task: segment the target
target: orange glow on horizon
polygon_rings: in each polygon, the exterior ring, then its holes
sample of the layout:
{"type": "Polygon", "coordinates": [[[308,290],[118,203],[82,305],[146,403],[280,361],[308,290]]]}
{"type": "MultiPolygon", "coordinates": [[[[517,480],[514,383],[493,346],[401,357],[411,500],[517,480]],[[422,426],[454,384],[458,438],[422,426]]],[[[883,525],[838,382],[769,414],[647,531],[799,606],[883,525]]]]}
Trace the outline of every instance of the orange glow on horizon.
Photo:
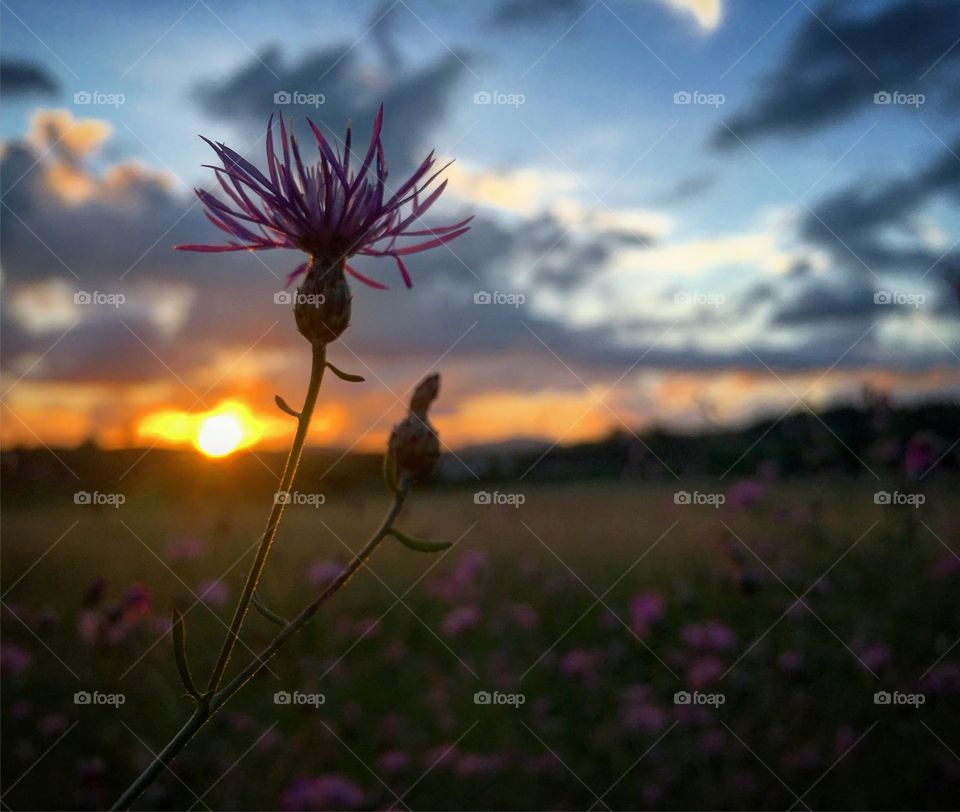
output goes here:
{"type": "Polygon", "coordinates": [[[163,441],[176,445],[189,443],[206,456],[216,458],[227,456],[237,450],[255,445],[263,435],[263,425],[245,404],[231,400],[222,403],[214,409],[207,412],[192,414],[187,412],[168,410],[151,413],[141,420],[137,430],[138,437],[163,441]]]}
{"type": "MultiPolygon", "coordinates": [[[[444,407],[434,418],[445,446],[453,449],[520,438],[574,443],[598,438],[625,426],[638,431],[652,425],[700,429],[709,424],[738,425],[768,413],[778,416],[794,403],[788,386],[800,393],[817,380],[817,373],[778,371],[782,382],[765,370],[650,372],[628,387],[624,382],[597,401],[604,387],[598,384],[596,395],[585,389],[543,388],[532,392],[498,388],[477,391],[458,375],[447,376],[444,407]]],[[[205,410],[194,410],[174,380],[133,384],[79,383],[24,379],[16,383],[2,404],[0,446],[5,450],[23,447],[73,448],[91,440],[106,449],[167,447],[195,449],[202,454],[198,439],[204,419],[235,411],[243,433],[235,448],[274,453],[287,451],[297,422],[274,406],[270,389],[253,375],[241,389],[210,402],[205,410]]],[[[403,416],[406,407],[373,386],[366,392],[352,390],[341,399],[339,391],[318,403],[307,440],[307,446],[381,454],[392,426],[403,416]]],[[[835,401],[856,403],[865,384],[905,399],[923,399],[960,387],[960,373],[955,366],[914,372],[834,370],[820,381],[809,396],[815,409],[835,401]]],[[[289,386],[291,401],[300,393],[294,385],[289,386]]]]}

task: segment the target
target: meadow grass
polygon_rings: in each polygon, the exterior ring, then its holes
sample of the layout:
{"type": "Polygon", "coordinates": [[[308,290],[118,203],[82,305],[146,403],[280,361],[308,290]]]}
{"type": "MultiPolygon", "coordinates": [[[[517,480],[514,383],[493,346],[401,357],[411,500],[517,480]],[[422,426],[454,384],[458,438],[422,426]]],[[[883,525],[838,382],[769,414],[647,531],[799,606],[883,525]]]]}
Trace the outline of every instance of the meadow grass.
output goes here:
{"type": "MultiPolygon", "coordinates": [[[[472,489],[416,492],[400,525],[412,534],[457,542],[443,555],[415,554],[389,539],[369,564],[206,730],[143,799],[143,808],[588,808],[951,807],[960,779],[960,748],[958,610],[957,524],[950,506],[957,483],[947,478],[925,483],[922,509],[874,505],[875,481],[826,476],[766,486],[756,505],[674,505],[674,486],[619,482],[497,487],[526,497],[522,507],[475,505],[472,489]],[[924,695],[922,706],[874,704],[879,690],[924,695]],[[675,704],[678,690],[723,697],[722,705],[675,704]],[[275,693],[323,694],[323,704],[276,704],[275,693]],[[475,704],[477,691],[523,696],[522,704],[475,704]]],[[[234,504],[193,493],[159,498],[144,488],[118,509],[37,502],[7,506],[4,518],[4,800],[13,808],[89,808],[108,804],[189,713],[166,633],[172,606],[186,610],[191,666],[201,681],[209,672],[260,531],[269,494],[234,504]],[[76,705],[76,691],[124,694],[123,705],[76,705]]],[[[289,508],[260,592],[276,613],[294,615],[376,527],[389,499],[376,492],[344,491],[328,495],[324,505],[289,508]]],[[[251,613],[233,667],[269,641],[275,626],[251,613]]]]}

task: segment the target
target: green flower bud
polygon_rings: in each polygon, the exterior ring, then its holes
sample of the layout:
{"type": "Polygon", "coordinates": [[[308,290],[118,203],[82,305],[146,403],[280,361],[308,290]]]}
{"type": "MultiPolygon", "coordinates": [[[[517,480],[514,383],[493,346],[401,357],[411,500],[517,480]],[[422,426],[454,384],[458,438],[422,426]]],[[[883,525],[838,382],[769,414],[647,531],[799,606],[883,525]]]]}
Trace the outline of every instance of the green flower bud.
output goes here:
{"type": "Polygon", "coordinates": [[[394,428],[389,441],[388,456],[395,464],[397,477],[402,478],[406,477],[415,482],[428,479],[433,472],[440,452],[439,438],[435,429],[429,421],[427,411],[439,393],[439,374],[433,374],[424,379],[417,387],[411,399],[411,404],[407,418],[394,428]]]}
{"type": "Polygon", "coordinates": [[[314,345],[325,345],[334,341],[346,330],[350,323],[352,295],[345,276],[343,260],[328,261],[314,256],[309,263],[305,280],[298,289],[294,309],[295,318],[299,332],[314,345]]]}

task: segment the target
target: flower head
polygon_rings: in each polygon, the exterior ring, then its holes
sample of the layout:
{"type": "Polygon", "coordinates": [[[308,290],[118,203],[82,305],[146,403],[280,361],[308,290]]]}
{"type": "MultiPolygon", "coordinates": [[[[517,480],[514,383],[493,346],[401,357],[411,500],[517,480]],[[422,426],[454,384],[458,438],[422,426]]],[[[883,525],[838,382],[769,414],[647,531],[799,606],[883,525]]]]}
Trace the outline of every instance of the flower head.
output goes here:
{"type": "MultiPolygon", "coordinates": [[[[274,149],[273,116],[268,123],[266,143],[267,176],[228,146],[205,139],[223,163],[222,167],[210,166],[229,201],[225,203],[203,189],[195,189],[212,223],[236,239],[225,245],[192,244],[176,246],[181,250],[216,252],[281,248],[298,249],[329,264],[344,262],[353,256],[393,257],[407,287],[413,284],[402,257],[442,245],[467,231],[470,218],[448,226],[431,229],[410,230],[442,194],[447,182],[442,182],[422,200],[421,196],[447,167],[433,171],[436,160],[432,151],[407,180],[392,189],[387,186],[388,175],[381,137],[384,107],[381,103],[374,123],[370,143],[356,172],[351,169],[351,126],[347,127],[342,154],[329,144],[316,124],[307,119],[320,151],[319,162],[305,166],[297,139],[279,117],[281,156],[274,149]],[[403,246],[396,245],[399,238],[429,238],[403,246]]],[[[345,265],[345,271],[372,287],[386,287],[345,265]]],[[[308,269],[305,262],[289,275],[288,283],[308,269]]]]}
{"type": "Polygon", "coordinates": [[[660,593],[653,591],[647,591],[636,595],[631,602],[630,607],[631,627],[636,635],[641,638],[647,636],[652,626],[663,617],[665,608],[665,601],[660,593]]]}

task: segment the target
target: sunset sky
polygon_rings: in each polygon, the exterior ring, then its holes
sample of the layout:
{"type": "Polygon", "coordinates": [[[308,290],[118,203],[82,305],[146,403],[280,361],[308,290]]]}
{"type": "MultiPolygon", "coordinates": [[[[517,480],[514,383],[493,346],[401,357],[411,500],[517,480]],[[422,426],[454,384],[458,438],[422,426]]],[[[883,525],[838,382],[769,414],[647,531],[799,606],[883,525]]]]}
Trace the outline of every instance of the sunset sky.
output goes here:
{"type": "Polygon", "coordinates": [[[657,424],[692,427],[780,415],[802,397],[815,406],[852,399],[867,382],[903,399],[960,396],[960,126],[960,3],[945,0],[830,2],[811,0],[518,0],[472,3],[426,0],[250,3],[194,0],[170,3],[3,0],[2,229],[3,444],[71,446],[91,437],[110,447],[190,444],[205,415],[238,413],[248,444],[277,449],[289,441],[293,422],[275,408],[274,393],[299,403],[309,367],[309,347],[295,329],[290,305],[274,302],[288,272],[302,260],[295,252],[207,255],[171,251],[176,243],[221,242],[191,191],[211,187],[213,155],[197,133],[225,142],[262,166],[265,124],[274,111],[293,118],[311,157],[306,115],[334,139],[352,119],[357,143],[365,143],[377,104],[385,102],[384,142],[393,178],[399,178],[431,150],[456,161],[429,223],[442,224],[476,213],[473,229],[449,246],[408,258],[415,287],[405,290],[391,261],[357,263],[358,269],[389,284],[386,292],[355,285],[353,325],[329,353],[335,363],[367,383],[325,382],[312,434],[315,445],[379,449],[417,380],[436,368],[444,376],[436,423],[452,448],[519,437],[571,441],[657,424]]]}

